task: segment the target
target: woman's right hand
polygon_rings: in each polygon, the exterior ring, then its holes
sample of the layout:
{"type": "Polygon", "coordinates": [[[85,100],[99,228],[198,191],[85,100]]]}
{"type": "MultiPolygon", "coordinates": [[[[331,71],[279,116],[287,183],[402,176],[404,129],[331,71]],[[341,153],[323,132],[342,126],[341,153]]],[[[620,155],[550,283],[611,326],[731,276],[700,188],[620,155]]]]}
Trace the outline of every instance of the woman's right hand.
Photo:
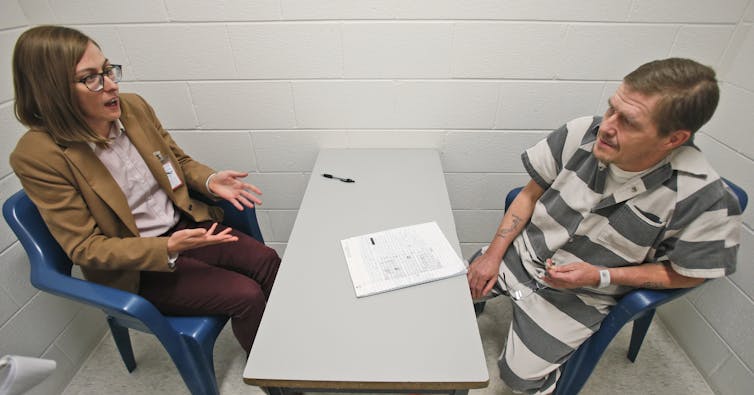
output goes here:
{"type": "Polygon", "coordinates": [[[190,229],[185,229],[174,232],[168,239],[167,248],[169,256],[184,251],[210,245],[232,242],[238,241],[238,237],[229,233],[233,230],[229,227],[213,235],[218,223],[214,223],[209,229],[198,228],[190,229]]]}

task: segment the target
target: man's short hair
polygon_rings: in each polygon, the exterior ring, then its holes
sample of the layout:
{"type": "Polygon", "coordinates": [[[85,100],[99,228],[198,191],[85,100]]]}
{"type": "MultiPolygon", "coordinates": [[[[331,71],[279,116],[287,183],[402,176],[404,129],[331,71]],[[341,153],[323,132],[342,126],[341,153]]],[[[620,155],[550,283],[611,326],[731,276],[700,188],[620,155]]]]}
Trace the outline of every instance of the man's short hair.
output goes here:
{"type": "Polygon", "coordinates": [[[659,95],[660,97],[652,117],[661,136],[666,136],[675,130],[688,130],[694,133],[712,117],[719,101],[719,90],[715,71],[711,68],[689,59],[677,58],[660,59],[642,65],[624,78],[624,84],[629,89],[645,95],[659,95]]]}

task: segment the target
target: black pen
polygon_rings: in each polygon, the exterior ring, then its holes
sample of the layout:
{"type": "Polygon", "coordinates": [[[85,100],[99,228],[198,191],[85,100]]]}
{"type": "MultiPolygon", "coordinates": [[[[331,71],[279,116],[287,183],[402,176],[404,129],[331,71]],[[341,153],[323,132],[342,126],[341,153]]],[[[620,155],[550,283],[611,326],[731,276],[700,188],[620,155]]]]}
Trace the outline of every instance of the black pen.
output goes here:
{"type": "Polygon", "coordinates": [[[333,174],[328,174],[324,173],[326,174],[322,174],[323,177],[331,179],[335,179],[339,180],[343,182],[350,183],[355,183],[355,180],[354,180],[350,178],[343,178],[335,176],[331,175],[333,174]]]}

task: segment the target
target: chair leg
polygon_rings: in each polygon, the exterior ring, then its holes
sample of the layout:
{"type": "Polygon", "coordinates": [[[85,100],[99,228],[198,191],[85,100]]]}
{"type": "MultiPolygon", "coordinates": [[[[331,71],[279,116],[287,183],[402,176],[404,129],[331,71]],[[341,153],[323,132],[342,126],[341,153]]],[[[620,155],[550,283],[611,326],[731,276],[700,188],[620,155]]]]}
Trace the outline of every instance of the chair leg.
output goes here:
{"type": "Polygon", "coordinates": [[[115,343],[119,351],[123,361],[129,373],[133,371],[136,367],[136,365],[129,333],[127,328],[118,325],[112,317],[108,316],[107,321],[109,326],[115,343]]]}
{"type": "Polygon", "coordinates": [[[653,318],[655,313],[655,309],[651,309],[643,316],[635,320],[633,324],[632,334],[629,349],[627,356],[631,362],[635,362],[637,356],[642,344],[653,318]]]}
{"type": "Polygon", "coordinates": [[[208,352],[196,339],[184,335],[181,339],[183,346],[181,350],[172,351],[168,351],[179,372],[192,395],[218,395],[219,391],[216,380],[212,358],[207,358],[208,355],[212,356],[212,347],[214,343],[209,345],[210,349],[208,352]]]}

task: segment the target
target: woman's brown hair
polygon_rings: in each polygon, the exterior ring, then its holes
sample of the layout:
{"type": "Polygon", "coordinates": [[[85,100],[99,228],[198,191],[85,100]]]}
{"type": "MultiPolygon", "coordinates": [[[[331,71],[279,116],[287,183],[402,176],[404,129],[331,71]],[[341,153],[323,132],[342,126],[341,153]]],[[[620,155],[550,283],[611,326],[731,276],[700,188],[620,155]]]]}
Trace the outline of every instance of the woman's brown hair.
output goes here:
{"type": "Polygon", "coordinates": [[[17,41],[14,49],[12,66],[15,96],[15,114],[19,121],[28,127],[45,131],[59,144],[79,142],[107,143],[105,139],[96,134],[89,126],[75,96],[74,77],[76,66],[83,56],[89,42],[96,44],[92,39],[77,30],[61,26],[52,26],[46,25],[32,28],[24,32],[17,41]]]}

